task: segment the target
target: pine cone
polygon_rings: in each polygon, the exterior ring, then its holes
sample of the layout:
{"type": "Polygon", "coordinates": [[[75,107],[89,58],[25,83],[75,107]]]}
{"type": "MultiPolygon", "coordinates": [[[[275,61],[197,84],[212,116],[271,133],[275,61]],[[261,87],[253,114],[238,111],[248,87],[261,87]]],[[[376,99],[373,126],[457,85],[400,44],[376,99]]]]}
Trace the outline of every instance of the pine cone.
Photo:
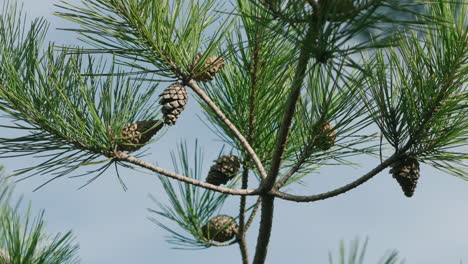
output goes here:
{"type": "Polygon", "coordinates": [[[118,149],[126,151],[135,151],[139,149],[146,143],[163,127],[163,123],[159,120],[147,120],[145,121],[140,121],[126,125],[122,130],[120,137],[122,138],[119,143],[118,149]]]}
{"type": "Polygon", "coordinates": [[[410,156],[406,155],[398,159],[392,166],[390,172],[400,185],[404,193],[408,197],[412,197],[414,193],[418,180],[420,176],[420,171],[419,162],[414,158],[410,156]]]}
{"type": "MultiPolygon", "coordinates": [[[[212,56],[208,58],[208,59],[200,70],[203,73],[199,74],[195,73],[194,80],[203,82],[207,82],[213,80],[214,77],[217,72],[222,69],[222,68],[226,63],[226,62],[222,57],[212,56]]],[[[198,54],[195,59],[194,64],[193,62],[192,69],[193,69],[198,62],[201,56],[202,55],[198,54]]]]}
{"type": "Polygon", "coordinates": [[[188,95],[186,89],[182,84],[178,83],[173,83],[164,90],[162,94],[159,94],[161,98],[159,102],[162,106],[162,112],[164,116],[164,123],[168,125],[174,125],[180,114],[184,109],[188,101],[188,95]]]}
{"type": "Polygon", "coordinates": [[[203,234],[205,235],[207,239],[212,240],[219,242],[223,242],[228,241],[234,238],[238,230],[238,226],[234,218],[224,215],[219,215],[209,220],[207,224],[202,227],[203,234]]]}
{"type": "Polygon", "coordinates": [[[221,157],[214,161],[216,163],[211,167],[205,182],[207,182],[216,185],[226,184],[230,180],[239,172],[240,166],[240,160],[238,157],[231,155],[226,155],[221,157]]]}
{"type": "Polygon", "coordinates": [[[335,144],[336,140],[336,132],[333,127],[330,123],[327,123],[322,129],[319,135],[317,136],[315,145],[322,150],[325,151],[329,149],[335,144]]]}

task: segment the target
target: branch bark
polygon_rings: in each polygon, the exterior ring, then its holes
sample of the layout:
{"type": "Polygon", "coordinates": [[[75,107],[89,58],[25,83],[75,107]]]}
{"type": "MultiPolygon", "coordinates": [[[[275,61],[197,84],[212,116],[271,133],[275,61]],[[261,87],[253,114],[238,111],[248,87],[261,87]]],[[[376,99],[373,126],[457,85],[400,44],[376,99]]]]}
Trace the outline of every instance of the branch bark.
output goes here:
{"type": "Polygon", "coordinates": [[[314,131],[314,135],[313,138],[309,141],[302,151],[302,152],[296,161],[293,167],[291,167],[289,171],[275,184],[274,189],[279,189],[285,185],[286,185],[289,179],[294,176],[295,173],[299,171],[304,163],[308,157],[310,152],[310,150],[314,145],[317,139],[317,138],[319,131],[317,131],[317,126],[318,124],[322,124],[324,116],[322,112],[319,120],[312,127],[311,131],[314,131]]]}
{"type": "Polygon", "coordinates": [[[197,186],[214,191],[234,195],[257,195],[260,193],[258,189],[257,190],[249,189],[235,189],[222,187],[208,183],[199,181],[195,179],[184,176],[170,171],[166,170],[148,162],[139,159],[129,155],[123,152],[115,152],[115,159],[119,161],[124,161],[139,166],[168,177],[177,180],[197,186]]]}
{"type": "MultiPolygon", "coordinates": [[[[239,227],[237,237],[238,242],[241,253],[242,260],[243,264],[249,264],[248,250],[246,238],[245,233],[246,229],[245,228],[245,214],[246,200],[246,196],[241,196],[240,200],[239,219],[239,227]]],[[[244,165],[244,169],[242,177],[242,184],[241,188],[245,190],[248,186],[248,177],[249,171],[248,167],[244,165]]]]}
{"type": "MultiPolygon", "coordinates": [[[[299,59],[296,67],[293,81],[291,86],[291,90],[286,104],[286,108],[284,112],[279,134],[276,144],[275,150],[272,157],[271,166],[267,176],[259,187],[262,193],[269,192],[271,191],[277,178],[288,138],[296,106],[300,93],[303,81],[311,54],[311,50],[313,43],[315,28],[311,26],[309,27],[303,40],[299,43],[300,49],[299,59]]],[[[253,264],[261,264],[265,263],[272,226],[273,216],[274,197],[267,194],[261,196],[262,200],[262,204],[260,228],[258,236],[254,260],[253,264]]]]}
{"type": "Polygon", "coordinates": [[[248,230],[251,225],[253,221],[254,220],[259,208],[260,208],[261,203],[262,199],[261,197],[258,197],[258,199],[254,206],[254,207],[248,220],[246,224],[244,229],[245,231],[248,230]]]}
{"type": "Polygon", "coordinates": [[[224,114],[208,96],[200,87],[195,81],[191,79],[186,84],[206,103],[213,111],[231,130],[235,134],[237,138],[241,143],[250,157],[253,161],[261,177],[265,179],[267,175],[262,163],[253,149],[250,145],[247,140],[242,134],[231,122],[224,114]]]}
{"type": "MultiPolygon", "coordinates": [[[[255,105],[256,94],[259,72],[260,49],[261,49],[259,42],[259,28],[257,27],[255,31],[255,34],[253,42],[253,55],[252,60],[249,67],[251,84],[249,98],[249,116],[248,131],[247,140],[250,145],[254,140],[256,118],[255,113],[255,105]]],[[[242,259],[243,264],[248,264],[249,262],[248,250],[246,236],[247,227],[246,226],[245,220],[246,196],[241,196],[240,206],[238,238],[242,259]]],[[[248,183],[249,170],[248,166],[250,159],[245,159],[244,171],[242,177],[242,189],[247,189],[248,183]]]]}
{"type": "Polygon", "coordinates": [[[268,177],[262,182],[260,189],[267,192],[271,190],[276,180],[286,147],[287,141],[296,107],[303,81],[311,54],[312,43],[313,43],[312,39],[314,36],[312,27],[310,27],[305,37],[301,43],[301,46],[299,58],[290,92],[284,113],[281,126],[272,160],[270,169],[268,173],[268,177]]]}
{"type": "Polygon", "coordinates": [[[253,264],[261,264],[265,263],[271,233],[273,217],[274,207],[274,196],[262,196],[261,215],[261,219],[258,239],[257,240],[256,250],[254,259],[253,264]]]}
{"type": "Polygon", "coordinates": [[[247,241],[245,235],[245,233],[242,233],[240,237],[238,237],[238,242],[241,253],[242,263],[245,264],[249,264],[249,259],[248,252],[247,241]]]}
{"type": "Polygon", "coordinates": [[[297,202],[312,202],[329,198],[337,196],[355,188],[364,183],[370,179],[389,166],[398,159],[399,155],[395,154],[366,174],[353,182],[344,186],[331,191],[315,195],[305,196],[294,195],[282,192],[278,190],[271,190],[270,194],[281,199],[297,202]]]}
{"type": "MultiPolygon", "coordinates": [[[[414,138],[418,136],[425,130],[425,127],[430,120],[433,115],[436,105],[434,104],[427,110],[421,123],[416,133],[413,133],[409,140],[401,149],[395,148],[395,154],[390,157],[375,168],[369,172],[353,182],[349,184],[331,191],[320,194],[307,196],[302,196],[294,195],[282,192],[278,190],[271,190],[269,193],[281,199],[297,202],[312,202],[326,199],[337,196],[355,188],[364,183],[370,179],[389,166],[394,162],[402,155],[416,144],[417,144],[417,140],[414,138]]],[[[445,94],[446,90],[450,85],[450,78],[449,78],[443,82],[442,88],[437,97],[436,102],[441,101],[445,94]]]]}

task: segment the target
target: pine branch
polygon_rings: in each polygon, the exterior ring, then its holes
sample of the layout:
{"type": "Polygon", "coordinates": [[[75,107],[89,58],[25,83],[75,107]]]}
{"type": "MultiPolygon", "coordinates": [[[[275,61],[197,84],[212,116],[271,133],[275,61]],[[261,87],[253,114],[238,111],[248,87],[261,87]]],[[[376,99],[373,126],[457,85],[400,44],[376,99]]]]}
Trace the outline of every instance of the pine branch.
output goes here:
{"type": "MultiPolygon", "coordinates": [[[[300,53],[298,62],[295,71],[295,75],[291,87],[291,91],[287,101],[279,134],[267,178],[263,180],[259,189],[263,192],[267,192],[271,190],[276,180],[285,149],[295,110],[297,101],[299,97],[302,84],[306,71],[310,57],[311,41],[314,36],[314,30],[310,26],[304,38],[300,43],[300,53]]],[[[262,212],[261,216],[260,229],[258,234],[257,243],[254,260],[253,264],[261,264],[265,262],[272,226],[273,210],[274,198],[270,196],[266,196],[262,195],[262,212]]]]}
{"type": "Polygon", "coordinates": [[[258,195],[259,191],[251,189],[235,189],[222,187],[201,181],[181,175],[164,169],[150,163],[137,158],[122,152],[117,152],[114,153],[116,161],[122,161],[130,163],[147,169],[152,171],[177,180],[207,189],[222,193],[234,195],[258,195]]]}
{"type": "Polygon", "coordinates": [[[262,199],[263,198],[259,197],[258,198],[255,204],[247,222],[245,225],[245,231],[247,231],[253,222],[258,211],[260,207],[262,199]]]}
{"type": "Polygon", "coordinates": [[[216,6],[214,0],[210,0],[202,2],[186,1],[177,1],[172,4],[168,1],[103,0],[99,1],[87,0],[82,1],[83,7],[75,6],[62,0],[63,5],[58,6],[63,10],[55,14],[81,25],[82,29],[67,29],[81,34],[86,42],[97,48],[90,53],[109,53],[117,55],[121,59],[121,63],[142,71],[146,73],[153,72],[170,79],[185,79],[189,76],[194,57],[199,53],[201,48],[205,48],[202,56],[209,56],[219,47],[224,36],[230,32],[231,22],[223,23],[213,35],[207,39],[205,34],[207,30],[220,16],[213,11],[216,6]],[[149,65],[153,66],[157,69],[152,69],[149,65]]]}
{"type": "MultiPolygon", "coordinates": [[[[275,44],[283,40],[281,36],[269,29],[268,14],[260,13],[246,1],[242,1],[247,6],[242,6],[242,11],[243,24],[239,25],[236,35],[227,39],[227,52],[234,55],[227,58],[227,63],[214,81],[208,83],[204,88],[209,96],[222,110],[229,119],[246,137],[259,158],[265,166],[269,164],[277,135],[277,128],[281,122],[280,117],[287,96],[291,69],[287,62],[295,57],[292,47],[287,42],[282,45],[275,44]],[[251,126],[246,124],[253,124],[253,141],[249,141],[249,135],[252,131],[251,126]],[[255,52],[254,44],[262,47],[260,52],[255,52]],[[258,57],[258,63],[254,62],[254,57],[258,57]],[[254,64],[257,70],[253,71],[254,64]]],[[[222,140],[231,145],[239,151],[245,153],[243,145],[238,141],[236,136],[212,111],[203,101],[199,100],[205,110],[205,114],[208,119],[207,123],[210,127],[222,140]]]]}
{"type": "Polygon", "coordinates": [[[198,85],[195,80],[190,80],[186,83],[212,110],[226,126],[230,128],[231,131],[235,134],[237,138],[242,144],[248,154],[253,161],[262,178],[266,178],[266,173],[262,163],[255,152],[250,145],[247,140],[235,126],[231,122],[218,107],[208,96],[198,85]]]}
{"type": "MultiPolygon", "coordinates": [[[[159,201],[160,194],[156,197],[151,197],[159,209],[149,209],[150,212],[154,213],[167,220],[173,222],[189,234],[188,236],[169,226],[155,217],[149,219],[169,232],[171,235],[167,241],[172,244],[179,246],[183,249],[192,248],[207,248],[213,246],[228,246],[237,243],[239,239],[229,239],[232,241],[220,242],[215,240],[210,232],[205,229],[206,225],[215,218],[218,213],[222,208],[229,195],[212,191],[208,189],[203,189],[191,184],[178,181],[174,183],[166,176],[162,175],[158,177],[162,185],[165,193],[169,199],[169,204],[167,205],[159,201]]],[[[171,152],[172,161],[175,172],[196,180],[200,180],[205,177],[203,151],[199,146],[197,141],[195,141],[194,151],[189,151],[186,143],[181,143],[178,149],[177,153],[171,152]]],[[[236,185],[238,181],[232,181],[228,186],[229,189],[236,185]]]]}
{"type": "MultiPolygon", "coordinates": [[[[351,242],[349,248],[345,246],[344,242],[340,241],[339,253],[337,257],[338,262],[335,263],[339,264],[364,264],[365,256],[367,251],[368,239],[365,240],[363,244],[358,240],[360,239],[356,239],[351,242]]],[[[380,258],[378,264],[403,264],[405,261],[398,261],[398,252],[394,250],[388,251],[385,255],[380,258]]],[[[329,264],[335,264],[331,253],[329,253],[329,264]]]]}
{"type": "Polygon", "coordinates": [[[468,38],[464,30],[467,22],[466,17],[457,14],[467,13],[467,6],[456,3],[448,3],[444,5],[428,5],[428,12],[444,22],[435,24],[433,28],[428,28],[419,35],[415,31],[399,37],[398,47],[389,49],[386,53],[376,52],[375,63],[369,63],[365,65],[370,96],[364,99],[374,121],[378,126],[386,140],[392,145],[396,152],[401,152],[400,148],[405,147],[412,155],[429,164],[463,178],[463,167],[461,160],[466,159],[466,154],[452,152],[448,149],[462,149],[466,144],[467,113],[466,100],[467,62],[468,38]]]}
{"type": "Polygon", "coordinates": [[[276,184],[276,187],[291,183],[304,176],[293,177],[299,170],[304,175],[322,166],[329,165],[349,164],[344,158],[362,154],[373,154],[377,150],[372,142],[374,135],[361,135],[362,131],[366,129],[371,122],[366,109],[359,98],[359,92],[363,89],[361,83],[353,80],[355,72],[349,77],[344,73],[346,69],[341,67],[334,68],[327,65],[322,65],[312,70],[308,75],[305,94],[299,100],[291,132],[291,140],[288,145],[288,151],[296,153],[293,157],[285,160],[286,165],[289,169],[276,184]]]}
{"type": "MultiPolygon", "coordinates": [[[[241,196],[240,200],[239,215],[239,225],[238,229],[237,238],[241,254],[243,264],[249,264],[248,250],[246,236],[245,222],[246,196],[241,196]]],[[[243,189],[247,189],[248,185],[249,168],[244,165],[242,176],[242,184],[241,188],[243,189]]]]}
{"type": "Polygon", "coordinates": [[[257,242],[253,264],[261,264],[265,263],[272,228],[274,203],[274,196],[262,196],[261,208],[261,219],[259,233],[257,240],[257,242]]]}
{"type": "MultiPolygon", "coordinates": [[[[256,24],[254,28],[252,43],[251,45],[253,56],[249,64],[250,78],[251,86],[250,84],[249,104],[248,127],[248,132],[247,139],[250,144],[254,143],[256,123],[256,99],[258,87],[258,81],[262,65],[260,65],[260,60],[262,48],[260,40],[262,37],[260,31],[261,30],[260,25],[256,24]]],[[[248,250],[246,236],[246,232],[247,230],[245,220],[246,196],[241,196],[239,220],[238,239],[243,263],[248,264],[249,262],[248,250]]],[[[248,185],[249,168],[245,165],[242,177],[242,188],[246,189],[248,185]]],[[[245,164],[249,164],[250,159],[247,159],[245,164]]]]}
{"type": "Polygon", "coordinates": [[[382,163],[380,164],[372,170],[351,183],[344,186],[331,191],[320,194],[305,196],[294,195],[286,193],[276,190],[271,190],[269,193],[274,196],[282,199],[297,202],[312,202],[326,199],[340,195],[357,187],[366,182],[375,176],[380,172],[395,162],[399,158],[400,154],[394,154],[382,163]]]}
{"type": "Polygon", "coordinates": [[[73,241],[73,237],[70,231],[63,234],[59,233],[55,235],[49,234],[45,231],[44,212],[42,209],[34,218],[31,215],[32,210],[29,205],[25,213],[20,212],[24,209],[21,205],[21,199],[14,204],[11,198],[13,193],[13,186],[3,178],[3,170],[1,166],[0,167],[0,205],[0,263],[13,264],[13,263],[30,264],[76,264],[80,262],[76,256],[79,247],[73,241]]]}
{"type": "Polygon", "coordinates": [[[281,125],[279,130],[279,134],[274,152],[272,158],[271,165],[267,176],[262,183],[260,187],[262,191],[269,191],[273,186],[277,177],[286,147],[288,137],[296,106],[297,101],[299,97],[303,81],[311,54],[310,52],[312,47],[311,45],[315,31],[310,27],[304,38],[300,43],[300,52],[299,59],[296,66],[294,79],[292,83],[289,96],[287,101],[287,105],[284,111],[281,125]]]}
{"type": "Polygon", "coordinates": [[[309,140],[307,140],[305,145],[303,145],[301,151],[300,155],[296,159],[293,166],[289,170],[280,180],[275,183],[275,188],[279,189],[288,183],[289,180],[299,171],[306,161],[310,156],[312,150],[321,132],[320,127],[324,122],[326,110],[323,110],[317,122],[313,125],[311,130],[307,132],[312,132],[314,136],[309,140]]]}

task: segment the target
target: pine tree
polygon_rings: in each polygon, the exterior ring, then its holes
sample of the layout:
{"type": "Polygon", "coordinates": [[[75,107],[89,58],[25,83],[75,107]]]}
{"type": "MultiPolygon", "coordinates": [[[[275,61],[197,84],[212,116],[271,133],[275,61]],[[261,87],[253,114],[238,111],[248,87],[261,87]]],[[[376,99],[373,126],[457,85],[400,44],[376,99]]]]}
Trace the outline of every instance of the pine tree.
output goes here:
{"type": "Polygon", "coordinates": [[[246,234],[259,211],[260,225],[253,260],[254,264],[266,263],[275,201],[314,202],[341,195],[360,186],[388,168],[407,196],[417,195],[416,184],[420,177],[419,164],[424,163],[466,180],[468,110],[467,93],[468,63],[467,5],[456,1],[357,0],[353,1],[291,0],[235,0],[232,7],[217,0],[194,1],[182,0],[83,0],[83,8],[62,2],[58,16],[77,23],[81,28],[75,29],[92,47],[43,47],[42,39],[46,33],[46,21],[34,20],[26,33],[17,21],[12,8],[0,17],[0,110],[13,121],[2,126],[30,131],[29,135],[18,137],[10,135],[0,138],[0,156],[49,154],[52,158],[38,165],[21,170],[15,175],[48,174],[53,172],[56,177],[77,173],[83,167],[89,167],[96,177],[111,167],[143,168],[158,174],[171,205],[163,204],[157,194],[154,222],[172,233],[170,242],[185,248],[239,245],[242,263],[249,263],[246,234]],[[202,175],[199,147],[195,147],[194,162],[190,162],[187,145],[182,144],[173,155],[174,171],[169,170],[144,160],[142,149],[157,147],[158,139],[176,130],[188,103],[200,103],[205,116],[204,120],[231,149],[221,151],[207,175],[202,175]],[[327,192],[310,195],[295,195],[283,190],[287,186],[291,189],[307,175],[323,166],[347,164],[349,158],[366,155],[381,158],[376,166],[352,182],[327,192]],[[240,196],[238,215],[219,214],[225,201],[240,196]],[[183,235],[159,219],[168,218],[187,232],[183,235]],[[105,67],[106,59],[98,54],[112,54],[111,67],[105,67]],[[169,179],[178,180],[178,188],[169,179]],[[247,197],[255,197],[255,202],[248,201],[247,197]]]}
{"type": "Polygon", "coordinates": [[[74,244],[72,232],[70,231],[64,234],[50,234],[45,231],[44,215],[44,211],[40,211],[36,217],[31,217],[31,205],[26,209],[26,213],[22,213],[23,209],[18,202],[13,202],[13,184],[3,181],[3,167],[0,166],[0,179],[3,183],[0,187],[0,264],[74,264],[79,262],[76,256],[78,249],[78,245],[74,244]]]}

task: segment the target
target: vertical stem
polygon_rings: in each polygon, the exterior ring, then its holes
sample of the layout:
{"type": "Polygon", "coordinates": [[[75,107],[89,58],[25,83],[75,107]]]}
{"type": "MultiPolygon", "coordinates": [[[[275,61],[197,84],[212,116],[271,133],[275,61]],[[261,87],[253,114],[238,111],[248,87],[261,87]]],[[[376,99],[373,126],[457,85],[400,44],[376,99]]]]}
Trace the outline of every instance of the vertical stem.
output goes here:
{"type": "Polygon", "coordinates": [[[249,264],[249,259],[248,252],[247,243],[245,235],[245,233],[243,233],[242,232],[241,237],[238,238],[238,242],[241,253],[242,261],[243,264],[249,264]]]}
{"type": "MultiPolygon", "coordinates": [[[[255,106],[256,92],[258,80],[259,71],[260,47],[258,40],[259,29],[256,28],[253,42],[253,54],[252,61],[249,68],[250,74],[250,80],[251,82],[249,100],[249,116],[248,131],[247,140],[250,145],[254,141],[255,121],[255,106]]],[[[245,209],[246,207],[246,197],[241,197],[240,206],[239,222],[238,241],[242,257],[243,264],[248,264],[249,262],[248,251],[246,237],[245,209]]],[[[246,189],[248,186],[248,179],[250,158],[246,157],[245,162],[244,169],[242,177],[242,184],[246,189]]]]}
{"type": "MultiPolygon", "coordinates": [[[[239,246],[241,252],[242,262],[244,264],[248,264],[249,262],[247,243],[245,233],[245,216],[246,198],[244,195],[240,200],[239,226],[237,237],[239,246]]],[[[244,165],[244,168],[242,178],[242,186],[247,188],[248,184],[248,175],[249,171],[248,167],[244,165]]]]}
{"type": "MultiPolygon", "coordinates": [[[[318,26],[311,24],[307,30],[305,37],[299,44],[300,48],[300,52],[290,93],[286,104],[286,108],[284,112],[279,134],[273,155],[270,169],[265,180],[261,183],[260,190],[263,192],[269,192],[273,187],[277,178],[288,138],[296,106],[300,93],[303,81],[311,55],[311,50],[314,44],[313,40],[319,31],[318,26]]],[[[261,196],[262,198],[262,204],[260,228],[257,240],[256,250],[253,264],[264,264],[266,259],[267,251],[272,228],[273,216],[274,197],[265,194],[261,196]]]]}
{"type": "Polygon", "coordinates": [[[261,219],[258,240],[257,238],[257,243],[255,255],[254,259],[253,264],[261,264],[265,263],[272,227],[273,216],[274,208],[274,196],[262,196],[261,215],[261,219]]]}
{"type": "Polygon", "coordinates": [[[266,179],[262,182],[261,190],[268,192],[273,186],[277,177],[287,142],[296,106],[300,93],[303,81],[311,54],[313,42],[312,40],[314,36],[315,27],[310,26],[306,35],[299,45],[301,46],[300,49],[299,59],[295,71],[295,75],[291,87],[291,91],[288,98],[281,125],[278,138],[276,144],[275,150],[272,157],[271,166],[266,179]]]}

